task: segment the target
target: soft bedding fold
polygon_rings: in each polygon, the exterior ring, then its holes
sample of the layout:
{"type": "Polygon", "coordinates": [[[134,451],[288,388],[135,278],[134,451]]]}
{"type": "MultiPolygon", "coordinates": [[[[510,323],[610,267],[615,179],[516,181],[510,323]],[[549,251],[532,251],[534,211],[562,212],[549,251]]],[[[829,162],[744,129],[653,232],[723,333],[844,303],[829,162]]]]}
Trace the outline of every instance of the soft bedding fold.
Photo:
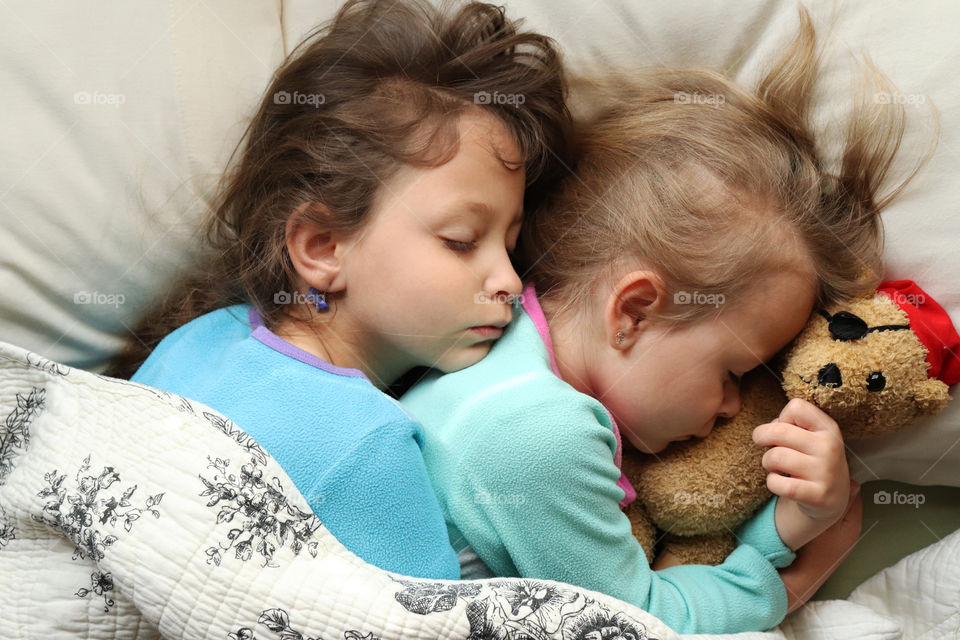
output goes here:
{"type": "Polygon", "coordinates": [[[456,582],[409,579],[375,569],[345,549],[313,515],[282,469],[243,430],[203,405],[158,390],[66,367],[0,342],[0,590],[2,638],[277,638],[409,639],[428,638],[648,639],[751,640],[935,640],[960,637],[960,531],[915,553],[863,583],[846,601],[811,602],[770,633],[678,636],[654,616],[613,598],[554,582],[524,579],[496,579],[456,582]]]}
{"type": "Polygon", "coordinates": [[[520,579],[497,579],[469,582],[415,580],[381,571],[347,551],[314,516],[285,473],[257,443],[233,423],[200,404],[158,390],[65,367],[18,348],[0,343],[0,544],[0,603],[0,638],[279,638],[409,639],[424,638],[600,638],[614,631],[623,637],[671,640],[677,636],[652,615],[603,595],[552,582],[520,579]]]}

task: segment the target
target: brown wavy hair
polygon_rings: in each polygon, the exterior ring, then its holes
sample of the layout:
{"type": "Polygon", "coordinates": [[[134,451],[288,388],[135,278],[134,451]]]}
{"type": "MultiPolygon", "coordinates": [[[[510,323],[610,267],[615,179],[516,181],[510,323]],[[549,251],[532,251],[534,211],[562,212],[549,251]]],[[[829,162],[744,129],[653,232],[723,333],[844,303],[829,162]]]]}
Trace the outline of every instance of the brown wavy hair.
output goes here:
{"type": "Polygon", "coordinates": [[[292,212],[304,202],[324,205],[307,209],[302,216],[308,222],[350,234],[364,228],[376,190],[403,165],[440,166],[456,154],[458,116],[468,109],[480,108],[500,119],[517,143],[524,157],[527,186],[524,206],[533,207],[564,170],[570,154],[572,123],[566,104],[566,82],[559,52],[551,38],[519,29],[520,23],[507,18],[502,7],[477,2],[444,9],[423,0],[351,0],[328,22],[307,35],[276,72],[228,165],[215,197],[211,216],[205,226],[206,254],[196,269],[168,293],[134,330],[123,352],[113,360],[106,374],[129,378],[166,334],[204,313],[239,302],[252,303],[261,313],[267,326],[273,329],[286,311],[274,298],[278,292],[296,290],[296,275],[286,249],[285,225],[292,212]]]}
{"type": "MultiPolygon", "coordinates": [[[[839,169],[831,171],[817,152],[815,135],[809,121],[811,100],[822,54],[808,13],[801,9],[799,34],[752,92],[742,89],[721,73],[702,69],[657,71],[647,74],[571,83],[592,92],[592,119],[577,131],[575,172],[540,208],[525,220],[520,241],[523,265],[546,303],[558,313],[583,313],[598,287],[606,287],[626,264],[652,267],[663,279],[671,298],[695,292],[722,294],[727,305],[744,296],[760,272],[791,269],[797,241],[809,256],[817,277],[817,305],[824,305],[874,290],[882,275],[883,236],[880,213],[930,155],[919,162],[913,172],[885,195],[878,194],[899,148],[905,125],[904,107],[876,98],[891,89],[888,80],[867,61],[869,85],[848,117],[839,169]]],[[[678,323],[702,318],[718,311],[706,296],[706,304],[667,304],[657,318],[678,323]]]]}

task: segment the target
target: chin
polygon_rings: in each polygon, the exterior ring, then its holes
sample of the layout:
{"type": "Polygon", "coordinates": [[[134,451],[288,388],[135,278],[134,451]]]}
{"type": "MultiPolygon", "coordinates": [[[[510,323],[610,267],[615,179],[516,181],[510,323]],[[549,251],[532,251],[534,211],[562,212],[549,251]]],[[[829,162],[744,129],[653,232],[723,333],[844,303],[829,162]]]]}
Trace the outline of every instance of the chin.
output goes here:
{"type": "Polygon", "coordinates": [[[490,344],[478,344],[463,350],[455,355],[448,353],[444,358],[432,366],[444,373],[452,373],[463,369],[473,365],[481,361],[490,351],[490,344]]]}
{"type": "Polygon", "coordinates": [[[641,453],[648,454],[655,454],[661,452],[669,446],[670,442],[654,443],[642,443],[630,442],[634,449],[641,453]]]}

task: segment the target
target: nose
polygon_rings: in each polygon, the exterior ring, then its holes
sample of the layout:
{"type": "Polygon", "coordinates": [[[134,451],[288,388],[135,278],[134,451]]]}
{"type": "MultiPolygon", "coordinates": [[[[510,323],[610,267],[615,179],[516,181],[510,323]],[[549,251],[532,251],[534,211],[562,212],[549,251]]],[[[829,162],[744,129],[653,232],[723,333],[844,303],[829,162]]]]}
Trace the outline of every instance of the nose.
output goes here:
{"type": "Polygon", "coordinates": [[[522,282],[515,270],[506,251],[502,251],[500,255],[490,269],[486,278],[485,285],[485,289],[499,299],[503,295],[514,296],[519,295],[522,291],[522,282]]]}
{"type": "Polygon", "coordinates": [[[724,396],[717,415],[720,417],[731,418],[737,414],[741,410],[740,393],[740,385],[732,381],[727,381],[724,385],[724,396]]]}
{"type": "Polygon", "coordinates": [[[833,388],[840,387],[842,384],[842,376],[839,367],[834,363],[829,363],[820,369],[818,373],[818,383],[822,386],[833,388]]]}

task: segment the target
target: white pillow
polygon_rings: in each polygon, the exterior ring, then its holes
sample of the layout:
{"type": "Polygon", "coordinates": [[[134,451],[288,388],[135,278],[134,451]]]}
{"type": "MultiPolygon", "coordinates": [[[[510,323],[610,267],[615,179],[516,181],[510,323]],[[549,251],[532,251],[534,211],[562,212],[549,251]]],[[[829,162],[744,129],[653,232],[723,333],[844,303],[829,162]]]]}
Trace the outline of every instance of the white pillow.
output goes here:
{"type": "Polygon", "coordinates": [[[99,369],[121,345],[129,327],[191,254],[198,216],[204,212],[212,187],[269,78],[281,60],[280,8],[272,1],[234,3],[230,0],[191,2],[183,0],[124,3],[100,0],[71,3],[42,0],[0,5],[0,86],[4,97],[0,120],[5,139],[0,157],[0,311],[2,339],[74,366],[99,369]]]}
{"type": "MultiPolygon", "coordinates": [[[[313,26],[330,18],[341,3],[330,0],[247,1],[137,2],[136,7],[99,0],[76,4],[40,1],[0,8],[0,85],[5,95],[2,124],[6,136],[0,163],[0,338],[67,364],[98,370],[121,344],[126,330],[182,265],[189,263],[197,217],[203,212],[215,180],[283,55],[313,26]]],[[[849,53],[867,51],[910,103],[911,128],[903,148],[905,165],[923,151],[932,137],[932,121],[921,99],[933,102],[941,112],[942,132],[937,153],[910,187],[886,212],[888,277],[914,279],[958,320],[960,309],[960,262],[949,259],[960,232],[960,217],[949,215],[959,189],[954,184],[960,165],[960,91],[953,62],[960,48],[952,30],[960,21],[960,5],[953,3],[890,3],[820,0],[808,3],[823,36],[833,18],[832,42],[816,106],[818,120],[829,123],[842,113],[852,96],[849,53]]],[[[528,26],[557,38],[573,73],[587,74],[649,65],[730,67],[748,85],[796,32],[797,5],[776,0],[716,0],[651,1],[505,0],[509,17],[525,17],[528,26]]],[[[854,444],[857,479],[888,478],[914,483],[960,485],[960,409],[954,403],[941,415],[898,434],[854,444]]]]}

